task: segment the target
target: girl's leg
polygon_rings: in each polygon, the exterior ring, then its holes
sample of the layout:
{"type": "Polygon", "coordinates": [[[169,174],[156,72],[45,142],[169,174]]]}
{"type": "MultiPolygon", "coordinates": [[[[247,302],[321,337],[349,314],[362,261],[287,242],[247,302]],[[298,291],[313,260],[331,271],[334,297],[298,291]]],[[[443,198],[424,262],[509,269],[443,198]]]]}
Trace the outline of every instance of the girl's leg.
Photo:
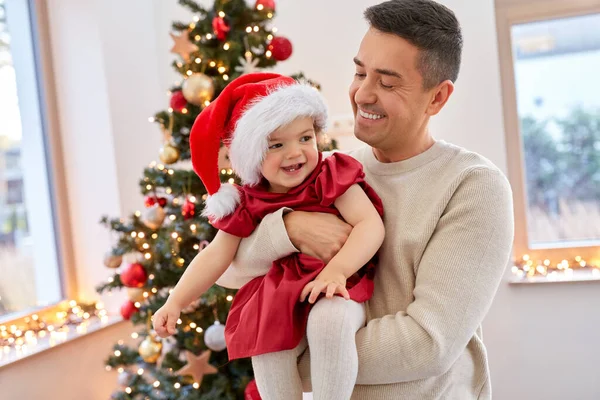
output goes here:
{"type": "Polygon", "coordinates": [[[358,372],[358,358],[355,341],[355,334],[365,323],[365,311],[364,304],[359,303],[336,296],[332,299],[321,298],[310,311],[307,328],[307,336],[311,359],[311,375],[314,400],[350,400],[358,372]]]}
{"type": "Polygon", "coordinates": [[[263,400],[302,400],[302,386],[298,370],[298,357],[306,348],[306,339],[303,339],[299,345],[294,349],[271,353],[264,354],[252,357],[252,363],[257,386],[260,394],[263,400]]]}

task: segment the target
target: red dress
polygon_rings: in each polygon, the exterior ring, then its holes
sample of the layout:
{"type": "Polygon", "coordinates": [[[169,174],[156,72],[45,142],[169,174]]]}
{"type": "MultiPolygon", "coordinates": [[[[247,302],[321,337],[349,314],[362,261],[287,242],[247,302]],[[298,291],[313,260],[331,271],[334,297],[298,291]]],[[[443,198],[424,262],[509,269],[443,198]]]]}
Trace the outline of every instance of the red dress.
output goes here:
{"type": "MultiPolygon", "coordinates": [[[[274,262],[268,274],[254,279],[242,287],[236,295],[226,321],[225,336],[230,360],[296,348],[305,334],[308,314],[312,305],[306,301],[300,302],[299,297],[305,285],[315,279],[325,266],[321,260],[299,253],[295,253],[274,262]]],[[[354,184],[360,184],[381,215],[383,211],[381,200],[370,186],[366,184],[361,164],[350,156],[336,153],[323,160],[320,154],[318,166],[303,183],[285,194],[268,192],[263,185],[252,187],[239,187],[241,201],[234,213],[212,224],[217,228],[238,237],[247,237],[252,233],[263,217],[283,207],[288,207],[298,211],[323,212],[340,215],[333,203],[354,184]]],[[[364,302],[372,296],[375,259],[371,261],[346,281],[351,299],[357,302],[364,302]]]]}

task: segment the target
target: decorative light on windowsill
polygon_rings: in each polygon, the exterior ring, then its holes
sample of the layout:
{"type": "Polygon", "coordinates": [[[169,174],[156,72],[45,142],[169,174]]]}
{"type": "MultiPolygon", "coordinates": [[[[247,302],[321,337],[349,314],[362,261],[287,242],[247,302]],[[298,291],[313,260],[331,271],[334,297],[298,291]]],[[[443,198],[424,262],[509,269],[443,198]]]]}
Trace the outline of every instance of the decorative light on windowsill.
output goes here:
{"type": "Polygon", "coordinates": [[[586,279],[596,279],[600,280],[600,265],[596,263],[587,261],[580,256],[578,256],[571,260],[564,259],[556,263],[547,258],[536,260],[532,260],[530,256],[526,254],[518,261],[514,263],[511,270],[513,277],[513,281],[525,281],[533,279],[540,281],[566,281],[586,279]]]}
{"type": "Polygon", "coordinates": [[[87,333],[88,328],[92,322],[97,321],[105,324],[108,320],[108,316],[103,304],[99,302],[94,304],[80,304],[72,300],[60,307],[58,311],[35,314],[18,321],[9,326],[0,325],[0,360],[7,354],[16,351],[17,357],[34,352],[37,346],[41,345],[40,340],[46,342],[51,347],[66,341],[69,335],[79,336],[87,333]]]}

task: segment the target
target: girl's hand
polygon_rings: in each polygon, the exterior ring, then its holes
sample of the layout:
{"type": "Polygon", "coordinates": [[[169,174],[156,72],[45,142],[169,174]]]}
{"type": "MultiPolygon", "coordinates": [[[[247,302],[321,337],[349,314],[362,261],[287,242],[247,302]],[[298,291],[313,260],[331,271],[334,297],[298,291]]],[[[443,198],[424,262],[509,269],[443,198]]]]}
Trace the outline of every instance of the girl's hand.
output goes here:
{"type": "Polygon", "coordinates": [[[165,338],[169,336],[177,333],[176,324],[179,318],[181,310],[177,307],[167,301],[164,306],[159,309],[153,316],[153,327],[156,332],[161,338],[165,338]]]}
{"type": "Polygon", "coordinates": [[[320,293],[325,293],[327,298],[332,298],[336,294],[340,294],[347,300],[351,299],[346,288],[346,277],[341,273],[336,271],[332,271],[332,268],[325,268],[315,279],[315,280],[307,284],[302,291],[300,297],[300,301],[305,301],[306,297],[310,294],[308,300],[311,304],[316,302],[320,293]]]}

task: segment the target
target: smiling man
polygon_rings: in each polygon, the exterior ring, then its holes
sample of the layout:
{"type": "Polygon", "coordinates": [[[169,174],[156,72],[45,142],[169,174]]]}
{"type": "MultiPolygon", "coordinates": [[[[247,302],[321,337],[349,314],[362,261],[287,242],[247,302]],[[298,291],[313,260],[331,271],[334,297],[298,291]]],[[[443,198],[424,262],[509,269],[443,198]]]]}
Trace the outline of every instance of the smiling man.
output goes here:
{"type": "MultiPolygon", "coordinates": [[[[386,238],[380,250],[373,297],[367,304],[367,324],[356,335],[359,363],[359,372],[352,400],[420,399],[491,399],[491,386],[486,351],[482,339],[481,324],[490,306],[510,257],[513,237],[513,219],[511,190],[506,178],[490,161],[475,153],[434,138],[428,127],[430,118],[438,114],[452,95],[460,66],[462,43],[460,26],[452,11],[432,0],[391,0],[366,9],[365,16],[370,26],[354,59],[356,70],[349,92],[355,116],[355,136],[368,145],[350,154],[364,165],[367,180],[384,202],[386,238]]],[[[223,286],[236,287],[267,271],[272,261],[298,251],[329,261],[346,239],[351,228],[334,216],[282,210],[265,218],[253,235],[242,242],[235,263],[219,281],[223,286]]],[[[307,332],[308,338],[335,334],[336,328],[315,317],[307,332]]],[[[309,390],[310,353],[306,352],[299,359],[300,373],[309,390]]],[[[263,393],[263,399],[288,399],[287,393],[263,393]]],[[[314,371],[313,375],[328,380],[328,371],[314,371]]],[[[272,379],[290,379],[273,370],[272,379]]]]}

